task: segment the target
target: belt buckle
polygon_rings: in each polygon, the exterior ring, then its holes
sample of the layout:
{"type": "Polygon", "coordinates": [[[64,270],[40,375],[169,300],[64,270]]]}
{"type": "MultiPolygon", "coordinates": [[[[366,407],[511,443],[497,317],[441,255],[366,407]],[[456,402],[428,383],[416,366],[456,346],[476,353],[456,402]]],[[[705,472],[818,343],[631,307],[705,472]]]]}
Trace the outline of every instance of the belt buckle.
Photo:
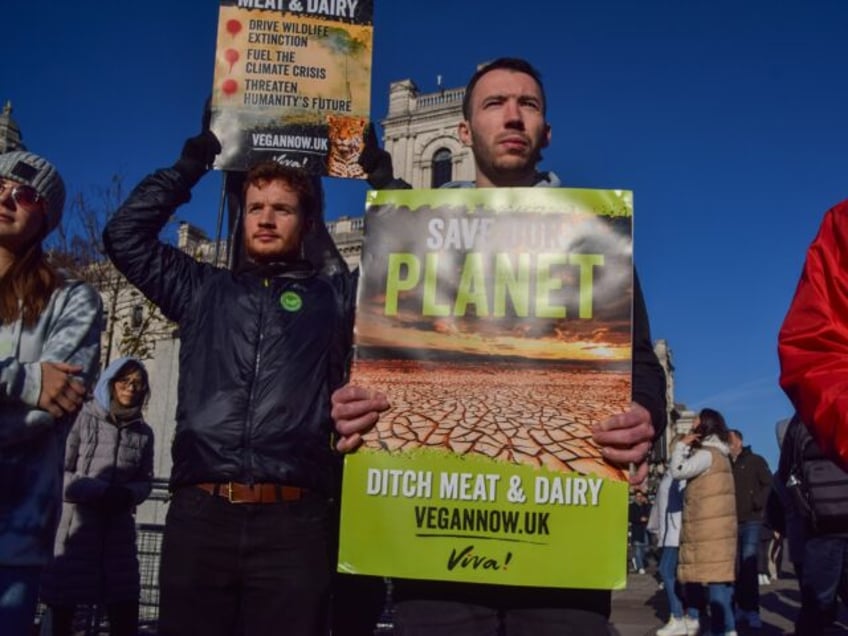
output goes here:
{"type": "Polygon", "coordinates": [[[227,482],[226,494],[228,502],[232,504],[239,504],[244,501],[233,498],[233,482],[227,482]]]}

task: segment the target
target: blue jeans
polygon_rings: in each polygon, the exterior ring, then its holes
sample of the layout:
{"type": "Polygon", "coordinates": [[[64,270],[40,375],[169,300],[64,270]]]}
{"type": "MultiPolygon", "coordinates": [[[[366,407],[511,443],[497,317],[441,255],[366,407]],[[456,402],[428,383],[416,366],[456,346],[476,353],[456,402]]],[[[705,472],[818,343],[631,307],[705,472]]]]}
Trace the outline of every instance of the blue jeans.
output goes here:
{"type": "Polygon", "coordinates": [[[15,636],[24,636],[31,632],[35,616],[42,568],[29,566],[0,566],[0,630],[4,635],[15,636]]]}
{"type": "Polygon", "coordinates": [[[723,634],[736,630],[735,619],[732,606],[733,590],[733,583],[710,583],[705,586],[697,583],[687,583],[686,588],[686,596],[690,603],[699,609],[702,626],[706,627],[705,622],[706,610],[709,609],[709,631],[715,634],[723,634]]]}
{"type": "Polygon", "coordinates": [[[749,521],[738,524],[738,557],[739,567],[736,585],[736,593],[735,597],[736,605],[744,612],[759,611],[758,553],[760,541],[761,521],[749,521]]]}
{"type": "Polygon", "coordinates": [[[645,559],[646,543],[642,542],[634,542],[631,544],[633,553],[633,562],[634,570],[645,569],[645,559]]]}
{"type": "Polygon", "coordinates": [[[807,540],[804,553],[804,565],[801,583],[802,605],[796,625],[796,633],[813,636],[823,633],[835,617],[838,590],[848,588],[848,539],[843,537],[828,537],[812,537],[807,540]]]}
{"type": "MultiPolygon", "coordinates": [[[[682,618],[684,612],[682,591],[678,583],[676,574],[678,562],[679,549],[676,545],[662,548],[659,566],[659,573],[668,599],[671,617],[682,618]]],[[[698,610],[690,606],[687,611],[688,616],[698,619],[698,610]]]]}

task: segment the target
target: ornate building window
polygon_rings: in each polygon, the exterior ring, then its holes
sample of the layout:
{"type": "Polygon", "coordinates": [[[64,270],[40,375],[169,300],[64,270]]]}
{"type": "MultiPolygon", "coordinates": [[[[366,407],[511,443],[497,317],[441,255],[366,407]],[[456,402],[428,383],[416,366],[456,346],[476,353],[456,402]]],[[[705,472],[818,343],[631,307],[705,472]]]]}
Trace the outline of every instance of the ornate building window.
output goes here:
{"type": "Polygon", "coordinates": [[[442,148],[434,153],[432,161],[432,171],[431,188],[437,188],[452,180],[452,156],[450,151],[446,148],[442,148]]]}

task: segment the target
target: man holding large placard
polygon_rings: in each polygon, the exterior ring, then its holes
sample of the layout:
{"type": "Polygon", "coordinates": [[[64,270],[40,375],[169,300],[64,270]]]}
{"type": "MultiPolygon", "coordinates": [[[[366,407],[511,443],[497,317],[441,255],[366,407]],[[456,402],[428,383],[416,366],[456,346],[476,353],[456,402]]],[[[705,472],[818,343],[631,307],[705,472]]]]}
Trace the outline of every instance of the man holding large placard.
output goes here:
{"type": "MultiPolygon", "coordinates": [[[[610,591],[486,585],[451,582],[395,579],[396,627],[401,634],[489,634],[504,630],[506,634],[590,634],[605,633],[610,607],[610,591]]],[[[467,85],[459,134],[462,142],[472,149],[478,175],[474,183],[448,184],[454,187],[559,187],[560,181],[554,174],[536,171],[541,151],[551,140],[551,128],[545,117],[546,101],[539,74],[527,61],[503,57],[478,70],[467,85]]],[[[642,482],[647,474],[646,458],[653,440],[662,431],[665,417],[665,377],[652,348],[646,310],[637,279],[634,278],[632,406],[629,410],[604,420],[594,427],[592,434],[606,460],[618,466],[636,466],[631,482],[642,482]]],[[[390,181],[389,155],[373,149],[362,158],[372,183],[377,188],[404,187],[401,183],[390,181]]]]}

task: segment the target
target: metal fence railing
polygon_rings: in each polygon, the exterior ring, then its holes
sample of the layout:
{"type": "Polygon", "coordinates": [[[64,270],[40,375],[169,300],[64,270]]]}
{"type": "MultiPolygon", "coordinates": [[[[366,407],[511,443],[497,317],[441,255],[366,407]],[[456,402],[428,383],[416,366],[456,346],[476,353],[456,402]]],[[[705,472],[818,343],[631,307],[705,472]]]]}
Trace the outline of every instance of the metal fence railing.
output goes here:
{"type": "MultiPolygon", "coordinates": [[[[159,600],[159,571],[164,524],[141,522],[136,525],[137,533],[136,540],[140,577],[139,616],[139,634],[145,636],[155,636],[158,632],[159,600]]],[[[73,636],[108,636],[109,630],[105,607],[95,605],[79,605],[75,614],[73,636]]],[[[386,636],[393,633],[393,610],[391,600],[392,583],[387,579],[386,600],[384,610],[374,630],[375,635],[386,636]]],[[[52,632],[48,629],[50,618],[49,613],[44,605],[40,603],[37,614],[33,634],[40,634],[46,636],[52,632]]],[[[149,503],[162,504],[167,502],[167,483],[163,480],[155,480],[149,503]]],[[[0,625],[0,634],[4,633],[0,625]]]]}
{"type": "Polygon", "coordinates": [[[140,572],[139,634],[156,634],[156,628],[158,620],[159,596],[159,568],[163,530],[163,526],[156,524],[140,524],[138,528],[137,543],[140,572]]]}

